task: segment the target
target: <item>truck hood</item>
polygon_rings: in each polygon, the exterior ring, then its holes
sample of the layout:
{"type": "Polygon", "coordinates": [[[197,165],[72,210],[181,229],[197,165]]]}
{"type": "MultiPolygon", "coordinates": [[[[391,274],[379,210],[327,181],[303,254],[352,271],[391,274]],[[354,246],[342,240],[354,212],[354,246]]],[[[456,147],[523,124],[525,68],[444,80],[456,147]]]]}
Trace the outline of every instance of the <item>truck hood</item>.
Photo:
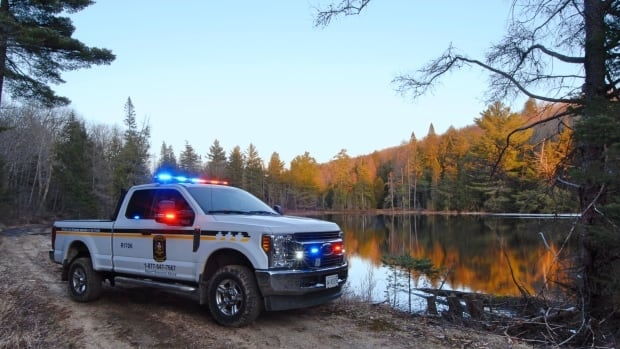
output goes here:
{"type": "Polygon", "coordinates": [[[292,216],[272,216],[250,215],[212,215],[214,223],[237,230],[252,231],[260,230],[267,231],[274,233],[318,232],[331,231],[339,231],[340,229],[338,225],[332,222],[311,218],[292,216]]]}

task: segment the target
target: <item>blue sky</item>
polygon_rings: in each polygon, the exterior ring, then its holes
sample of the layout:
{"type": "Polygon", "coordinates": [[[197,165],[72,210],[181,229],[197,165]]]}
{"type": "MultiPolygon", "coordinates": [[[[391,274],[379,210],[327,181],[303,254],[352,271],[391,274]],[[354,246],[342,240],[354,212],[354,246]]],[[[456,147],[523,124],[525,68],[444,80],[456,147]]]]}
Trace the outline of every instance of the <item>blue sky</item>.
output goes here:
{"type": "MultiPolygon", "coordinates": [[[[151,128],[151,153],[158,157],[162,142],[172,146],[178,155],[188,141],[204,159],[215,138],[228,153],[237,145],[244,151],[252,142],[266,164],[275,151],[288,167],[292,159],[307,152],[320,163],[329,161],[344,148],[351,157],[402,144],[414,132],[418,139],[424,138],[432,122],[437,133],[443,133],[451,126],[458,128],[471,124],[485,108],[486,74],[476,69],[450,73],[433,92],[414,101],[397,93],[391,83],[393,76],[413,71],[442,53],[451,43],[463,53],[482,58],[489,45],[500,40],[508,20],[510,2],[506,0],[460,1],[374,0],[360,16],[338,17],[328,28],[314,28],[315,7],[329,2],[325,0],[298,0],[228,1],[192,0],[181,2],[142,0],[99,0],[93,5],[71,16],[76,27],[75,37],[90,46],[110,48],[118,58],[110,65],[64,73],[65,84],[55,86],[56,91],[72,100],[71,107],[88,122],[123,126],[124,104],[130,96],[136,109],[138,123],[148,122],[151,128]]],[[[513,110],[521,110],[522,102],[514,103],[513,110]]]]}

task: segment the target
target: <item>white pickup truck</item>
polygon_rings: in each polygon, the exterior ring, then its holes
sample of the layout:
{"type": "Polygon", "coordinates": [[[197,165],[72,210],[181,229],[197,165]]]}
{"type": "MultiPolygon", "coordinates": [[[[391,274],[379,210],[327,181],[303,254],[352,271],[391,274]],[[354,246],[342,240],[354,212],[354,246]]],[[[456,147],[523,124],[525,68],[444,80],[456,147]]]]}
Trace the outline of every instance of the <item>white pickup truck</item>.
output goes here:
{"type": "Polygon", "coordinates": [[[337,224],[321,220],[283,215],[246,191],[237,188],[179,176],[159,175],[155,183],[133,186],[119,201],[115,220],[66,220],[54,222],[52,229],[52,248],[49,253],[50,260],[62,265],[62,281],[68,281],[69,296],[80,303],[97,299],[102,294],[104,280],[113,286],[120,282],[157,287],[193,294],[201,304],[206,304],[216,322],[226,326],[243,326],[254,322],[263,309],[270,311],[307,307],[324,303],[339,297],[349,274],[342,232],[337,224]]]}

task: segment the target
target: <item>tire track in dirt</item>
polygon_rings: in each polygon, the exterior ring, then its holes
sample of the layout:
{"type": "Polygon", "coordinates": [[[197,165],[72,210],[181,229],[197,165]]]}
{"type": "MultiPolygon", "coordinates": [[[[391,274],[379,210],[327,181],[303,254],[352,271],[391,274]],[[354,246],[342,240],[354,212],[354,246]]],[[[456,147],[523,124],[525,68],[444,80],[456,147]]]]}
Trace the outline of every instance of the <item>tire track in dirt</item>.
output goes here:
{"type": "Polygon", "coordinates": [[[66,283],[60,280],[60,267],[49,260],[47,253],[49,249],[49,234],[34,233],[27,233],[6,237],[0,247],[0,252],[10,269],[10,274],[15,275],[12,279],[28,290],[32,292],[31,296],[38,298],[44,303],[50,304],[55,310],[55,314],[47,314],[54,317],[54,321],[68,334],[63,335],[65,343],[57,343],[62,346],[74,346],[86,348],[119,348],[126,347],[122,342],[115,340],[112,329],[101,326],[97,314],[89,305],[83,306],[76,304],[67,298],[66,283]]]}

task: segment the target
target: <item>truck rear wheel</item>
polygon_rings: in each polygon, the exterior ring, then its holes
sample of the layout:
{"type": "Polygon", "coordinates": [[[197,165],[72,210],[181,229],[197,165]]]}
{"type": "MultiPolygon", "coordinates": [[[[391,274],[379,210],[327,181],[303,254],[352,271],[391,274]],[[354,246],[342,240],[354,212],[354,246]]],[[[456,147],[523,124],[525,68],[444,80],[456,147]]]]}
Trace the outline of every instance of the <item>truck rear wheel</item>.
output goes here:
{"type": "Polygon", "coordinates": [[[239,327],[247,325],[255,321],[262,310],[262,299],[259,293],[254,274],[249,268],[238,265],[228,265],[215,272],[209,284],[208,295],[209,308],[212,315],[220,325],[235,327],[239,327]]]}
{"type": "Polygon", "coordinates": [[[68,274],[69,278],[68,283],[69,293],[72,299],[79,302],[86,302],[94,300],[100,297],[102,293],[102,278],[100,274],[93,270],[90,258],[86,257],[75,258],[70,265],[68,274]]]}

